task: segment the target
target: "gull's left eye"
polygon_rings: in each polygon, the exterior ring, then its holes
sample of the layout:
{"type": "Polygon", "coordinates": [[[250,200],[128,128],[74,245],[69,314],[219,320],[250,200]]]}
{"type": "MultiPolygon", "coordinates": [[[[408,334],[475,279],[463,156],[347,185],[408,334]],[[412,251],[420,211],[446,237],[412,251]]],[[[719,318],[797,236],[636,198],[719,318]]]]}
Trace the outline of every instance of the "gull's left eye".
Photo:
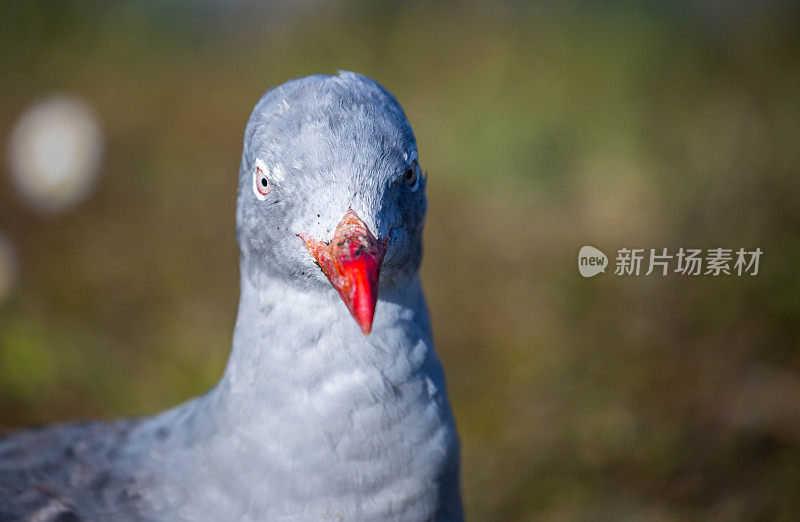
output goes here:
{"type": "Polygon", "coordinates": [[[413,190],[417,189],[419,178],[419,168],[418,161],[415,159],[410,165],[406,167],[403,177],[404,182],[413,190]]]}

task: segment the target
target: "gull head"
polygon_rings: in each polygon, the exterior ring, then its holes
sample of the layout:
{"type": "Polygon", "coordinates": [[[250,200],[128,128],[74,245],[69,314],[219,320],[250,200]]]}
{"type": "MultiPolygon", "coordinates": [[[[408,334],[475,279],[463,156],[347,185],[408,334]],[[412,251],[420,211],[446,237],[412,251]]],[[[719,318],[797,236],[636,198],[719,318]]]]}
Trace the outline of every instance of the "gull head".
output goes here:
{"type": "Polygon", "coordinates": [[[409,283],[420,267],[422,231],[427,204],[425,194],[426,178],[421,171],[414,133],[398,101],[378,83],[357,73],[341,72],[336,76],[316,75],[293,80],[266,92],[256,105],[246,127],[240,172],[237,208],[237,238],[241,252],[242,276],[258,286],[270,279],[324,292],[336,292],[365,335],[370,333],[380,290],[409,283]]]}

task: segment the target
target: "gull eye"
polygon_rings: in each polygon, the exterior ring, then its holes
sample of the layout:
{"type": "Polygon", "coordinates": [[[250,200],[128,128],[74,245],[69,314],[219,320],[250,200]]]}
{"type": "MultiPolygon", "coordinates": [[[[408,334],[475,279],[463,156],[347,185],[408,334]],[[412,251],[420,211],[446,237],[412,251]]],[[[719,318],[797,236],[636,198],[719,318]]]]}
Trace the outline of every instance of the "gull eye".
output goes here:
{"type": "Polygon", "coordinates": [[[406,169],[404,172],[403,177],[404,182],[413,190],[417,190],[416,189],[418,185],[419,175],[419,166],[416,158],[406,169]]]}
{"type": "Polygon", "coordinates": [[[253,179],[253,188],[255,196],[263,202],[271,191],[271,185],[269,179],[266,174],[266,166],[258,159],[254,172],[253,179]]]}

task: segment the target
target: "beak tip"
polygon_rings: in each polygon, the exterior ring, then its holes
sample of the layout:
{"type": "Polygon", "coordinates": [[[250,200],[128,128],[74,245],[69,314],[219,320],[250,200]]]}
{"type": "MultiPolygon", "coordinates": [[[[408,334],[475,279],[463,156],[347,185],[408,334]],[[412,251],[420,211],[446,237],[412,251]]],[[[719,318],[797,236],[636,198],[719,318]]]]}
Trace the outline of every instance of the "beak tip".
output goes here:
{"type": "Polygon", "coordinates": [[[369,335],[371,331],[373,322],[374,314],[374,303],[369,310],[364,309],[360,310],[351,310],[351,313],[359,326],[364,335],[369,335]]]}

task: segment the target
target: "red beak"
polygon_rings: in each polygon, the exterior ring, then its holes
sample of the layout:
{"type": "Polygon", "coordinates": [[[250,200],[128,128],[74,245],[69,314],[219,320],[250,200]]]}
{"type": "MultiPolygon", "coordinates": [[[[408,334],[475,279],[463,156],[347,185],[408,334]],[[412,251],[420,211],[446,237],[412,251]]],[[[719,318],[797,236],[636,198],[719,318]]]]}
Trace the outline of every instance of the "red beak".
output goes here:
{"type": "Polygon", "coordinates": [[[380,269],[387,246],[387,240],[377,240],[353,209],[348,209],[335,231],[333,238],[328,244],[309,237],[304,234],[298,234],[306,242],[306,246],[330,282],[336,290],[365,335],[370,334],[377,300],[380,269]]]}

